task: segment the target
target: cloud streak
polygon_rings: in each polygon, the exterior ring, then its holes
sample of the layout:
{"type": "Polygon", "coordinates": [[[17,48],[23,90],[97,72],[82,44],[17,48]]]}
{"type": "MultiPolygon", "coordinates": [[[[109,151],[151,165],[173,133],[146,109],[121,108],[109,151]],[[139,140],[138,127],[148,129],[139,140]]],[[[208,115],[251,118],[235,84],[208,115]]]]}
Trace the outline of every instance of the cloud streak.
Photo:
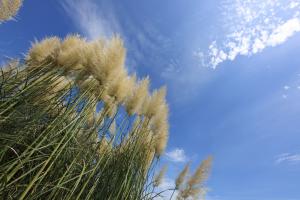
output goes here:
{"type": "Polygon", "coordinates": [[[112,36],[115,32],[120,32],[120,27],[117,20],[113,14],[113,9],[111,5],[91,0],[87,0],[83,1],[79,0],[64,0],[61,4],[66,12],[70,17],[75,25],[81,30],[84,35],[90,39],[95,39],[99,37],[99,36],[104,37],[108,37],[112,36]],[[99,9],[104,7],[106,9],[99,9]]]}
{"type": "Polygon", "coordinates": [[[297,0],[267,0],[263,1],[257,0],[224,0],[221,9],[223,12],[222,23],[224,24],[225,36],[223,36],[218,40],[212,41],[209,46],[207,52],[197,51],[194,52],[195,56],[206,66],[215,68],[223,62],[229,60],[234,61],[238,55],[249,56],[262,52],[266,47],[274,47],[283,43],[298,32],[300,32],[300,20],[299,16],[300,4],[297,0]]]}
{"type": "Polygon", "coordinates": [[[293,164],[300,163],[300,154],[295,154],[287,153],[283,153],[285,154],[281,154],[277,156],[276,157],[275,162],[276,164],[287,163],[293,164]]]}

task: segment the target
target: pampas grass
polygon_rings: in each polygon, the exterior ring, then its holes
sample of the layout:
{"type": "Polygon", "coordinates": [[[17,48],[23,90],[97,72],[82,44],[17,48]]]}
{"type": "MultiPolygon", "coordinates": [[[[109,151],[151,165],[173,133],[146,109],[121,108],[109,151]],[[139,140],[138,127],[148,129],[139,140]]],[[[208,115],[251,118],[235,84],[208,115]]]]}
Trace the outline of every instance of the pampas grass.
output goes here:
{"type": "MultiPolygon", "coordinates": [[[[0,197],[4,199],[124,199],[152,199],[158,195],[154,193],[154,188],[158,187],[167,168],[164,168],[154,177],[156,165],[163,154],[167,144],[169,132],[168,109],[165,86],[152,92],[149,89],[150,81],[148,77],[138,79],[135,74],[128,74],[124,64],[126,50],[120,37],[116,36],[108,40],[88,41],[78,35],[71,35],[62,40],[56,37],[50,37],[33,43],[26,56],[24,63],[13,62],[4,67],[0,76],[0,197]]],[[[194,186],[200,184],[205,178],[201,170],[209,168],[208,160],[186,184],[186,188],[180,188],[187,171],[186,167],[179,177],[175,190],[180,189],[183,197],[186,192],[190,196],[195,196],[201,188],[194,186]]]]}
{"type": "Polygon", "coordinates": [[[157,132],[153,133],[154,129],[149,126],[150,118],[139,111],[147,99],[156,100],[156,107],[165,106],[165,95],[150,95],[148,77],[139,82],[134,75],[129,75],[124,66],[125,49],[123,43],[119,37],[115,37],[108,41],[98,40],[89,42],[77,35],[71,35],[62,40],[56,37],[52,37],[33,43],[31,48],[28,52],[24,63],[4,68],[1,79],[0,113],[1,117],[0,126],[0,144],[1,148],[0,157],[0,197],[12,199],[142,199],[145,195],[145,185],[150,177],[149,170],[158,158],[153,152],[162,154],[163,148],[158,153],[157,146],[160,140],[166,140],[161,143],[166,143],[167,138],[158,136],[168,133],[157,132]],[[126,108],[127,103],[133,100],[133,94],[140,94],[139,100],[132,104],[132,108],[126,108]]]}

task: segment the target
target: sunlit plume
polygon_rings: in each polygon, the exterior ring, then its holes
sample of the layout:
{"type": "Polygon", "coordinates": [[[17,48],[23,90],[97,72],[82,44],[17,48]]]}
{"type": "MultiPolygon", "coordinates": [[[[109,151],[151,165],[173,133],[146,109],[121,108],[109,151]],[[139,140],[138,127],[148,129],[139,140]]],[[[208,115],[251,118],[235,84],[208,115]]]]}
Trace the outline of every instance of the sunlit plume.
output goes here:
{"type": "Polygon", "coordinates": [[[186,164],[184,168],[180,173],[176,179],[175,184],[175,188],[178,189],[181,187],[184,182],[187,175],[188,175],[189,169],[189,165],[191,164],[187,163],[189,164],[186,164]]]}
{"type": "Polygon", "coordinates": [[[159,108],[159,107],[165,103],[166,91],[166,87],[163,87],[158,90],[154,90],[154,91],[151,96],[148,103],[147,107],[145,107],[145,109],[144,114],[148,117],[150,118],[154,116],[159,108]]]}
{"type": "Polygon", "coordinates": [[[154,133],[155,150],[157,156],[161,156],[164,151],[167,145],[169,135],[168,131],[169,127],[168,123],[165,123],[163,127],[159,130],[159,132],[154,133]]]}
{"type": "Polygon", "coordinates": [[[65,70],[70,72],[71,71],[83,69],[84,67],[83,65],[86,58],[84,54],[86,50],[86,40],[78,35],[70,35],[65,38],[60,47],[60,49],[59,53],[57,57],[57,61],[58,65],[62,66],[65,70]]]}
{"type": "Polygon", "coordinates": [[[154,133],[155,147],[157,156],[159,156],[163,153],[165,148],[167,144],[169,132],[168,113],[169,111],[168,106],[166,102],[166,89],[167,88],[163,87],[158,90],[154,91],[148,103],[145,115],[149,117],[150,121],[150,127],[153,131],[154,133]]]}
{"type": "Polygon", "coordinates": [[[30,66],[38,66],[42,64],[45,60],[45,59],[50,57],[50,58],[52,61],[51,57],[55,57],[60,47],[61,42],[59,38],[57,37],[48,37],[50,38],[43,39],[43,40],[39,42],[37,41],[33,43],[32,42],[32,47],[30,49],[26,58],[27,61],[30,66]]]}
{"type": "Polygon", "coordinates": [[[212,157],[209,157],[203,161],[197,169],[196,171],[189,180],[188,183],[189,186],[192,187],[196,185],[204,182],[208,177],[209,172],[211,167],[212,159],[212,157]]]}
{"type": "Polygon", "coordinates": [[[124,69],[126,51],[123,45],[123,43],[120,37],[113,37],[112,39],[105,43],[100,40],[97,41],[93,43],[88,48],[92,48],[95,56],[91,57],[94,58],[89,60],[91,61],[89,64],[88,69],[93,76],[104,85],[113,82],[120,74],[124,69]]]}
{"type": "Polygon", "coordinates": [[[165,165],[164,165],[156,176],[155,175],[154,182],[154,186],[156,187],[160,185],[161,184],[167,170],[167,166],[165,165]]]}
{"type": "Polygon", "coordinates": [[[190,197],[197,198],[199,198],[200,195],[204,196],[206,192],[207,189],[204,187],[204,183],[208,177],[209,172],[211,167],[212,159],[212,157],[209,157],[203,161],[196,170],[194,174],[190,177],[185,185],[185,188],[181,189],[179,192],[178,200],[179,199],[186,199],[190,197]]]}
{"type": "Polygon", "coordinates": [[[136,81],[136,77],[135,75],[131,76],[127,75],[127,72],[125,71],[121,71],[121,73],[118,78],[118,79],[111,83],[109,89],[108,87],[108,92],[110,96],[114,97],[117,103],[120,104],[129,96],[131,95],[134,86],[136,81]]]}
{"type": "Polygon", "coordinates": [[[15,16],[22,5],[22,0],[0,0],[0,22],[8,20],[15,16]]]}
{"type": "Polygon", "coordinates": [[[137,83],[133,89],[133,91],[131,95],[129,97],[126,102],[126,106],[127,112],[131,115],[135,114],[135,113],[140,115],[141,113],[142,115],[142,109],[143,105],[146,100],[146,98],[149,98],[149,85],[150,81],[148,76],[137,83]]]}

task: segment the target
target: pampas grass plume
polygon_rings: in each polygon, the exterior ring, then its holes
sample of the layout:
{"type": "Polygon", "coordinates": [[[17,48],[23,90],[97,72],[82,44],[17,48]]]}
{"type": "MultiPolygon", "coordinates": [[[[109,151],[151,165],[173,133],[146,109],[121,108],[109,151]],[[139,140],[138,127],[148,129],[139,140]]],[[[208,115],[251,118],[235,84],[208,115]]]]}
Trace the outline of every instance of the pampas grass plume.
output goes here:
{"type": "Polygon", "coordinates": [[[182,184],[184,183],[185,179],[188,174],[189,170],[189,165],[191,164],[187,163],[189,164],[186,164],[183,170],[182,170],[178,176],[175,181],[175,189],[179,189],[182,184]]]}
{"type": "Polygon", "coordinates": [[[156,176],[155,176],[153,185],[156,187],[157,187],[161,184],[165,174],[167,170],[167,165],[164,165],[161,169],[156,176]]]}
{"type": "Polygon", "coordinates": [[[161,132],[155,133],[154,132],[155,146],[155,150],[156,154],[158,157],[163,154],[164,151],[167,145],[168,139],[168,126],[170,126],[166,123],[164,128],[159,131],[161,132]]]}
{"type": "Polygon", "coordinates": [[[60,47],[60,50],[57,59],[58,66],[59,65],[65,68],[65,70],[70,71],[79,70],[83,68],[83,64],[85,59],[83,52],[85,51],[86,44],[86,40],[78,35],[70,35],[65,38],[60,47]]]}
{"type": "Polygon", "coordinates": [[[0,22],[8,20],[15,16],[22,5],[22,0],[0,0],[0,22]]]}
{"type": "Polygon", "coordinates": [[[196,171],[190,179],[189,178],[188,185],[191,187],[195,186],[204,182],[208,177],[212,162],[212,157],[210,156],[202,162],[199,166],[196,171]]]}
{"type": "Polygon", "coordinates": [[[32,47],[30,49],[26,58],[26,59],[30,66],[37,66],[42,65],[46,58],[53,56],[55,56],[60,47],[61,43],[60,39],[57,37],[48,37],[39,42],[35,41],[37,42],[32,43],[32,47]]]}
{"type": "Polygon", "coordinates": [[[133,89],[132,95],[130,96],[129,97],[126,102],[126,106],[127,112],[131,115],[135,114],[135,113],[140,115],[142,113],[143,105],[146,100],[146,98],[149,98],[149,87],[150,81],[148,76],[137,83],[133,89]]]}
{"type": "Polygon", "coordinates": [[[145,115],[150,118],[154,116],[159,108],[159,107],[165,103],[166,91],[166,87],[162,87],[159,89],[154,91],[151,96],[148,103],[147,107],[145,111],[145,115]]]}

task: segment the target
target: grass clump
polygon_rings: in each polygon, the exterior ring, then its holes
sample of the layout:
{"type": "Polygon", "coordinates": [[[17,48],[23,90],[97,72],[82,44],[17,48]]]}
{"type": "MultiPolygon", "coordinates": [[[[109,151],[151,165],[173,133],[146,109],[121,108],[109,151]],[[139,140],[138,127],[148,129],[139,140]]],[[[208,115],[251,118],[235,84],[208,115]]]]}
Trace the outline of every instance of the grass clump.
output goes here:
{"type": "MultiPolygon", "coordinates": [[[[168,105],[165,98],[166,94],[166,87],[150,92],[149,87],[150,82],[148,77],[138,80],[135,75],[130,75],[124,66],[126,50],[121,39],[117,36],[108,41],[100,39],[95,41],[88,41],[77,35],[71,35],[62,40],[56,37],[52,37],[33,43],[25,58],[21,63],[14,61],[1,69],[0,84],[0,197],[4,199],[131,199],[152,199],[156,196],[151,188],[158,186],[160,181],[151,182],[155,168],[155,164],[163,153],[167,143],[169,131],[168,116],[168,105]]],[[[187,190],[191,190],[199,181],[189,181],[187,190]]]]}

